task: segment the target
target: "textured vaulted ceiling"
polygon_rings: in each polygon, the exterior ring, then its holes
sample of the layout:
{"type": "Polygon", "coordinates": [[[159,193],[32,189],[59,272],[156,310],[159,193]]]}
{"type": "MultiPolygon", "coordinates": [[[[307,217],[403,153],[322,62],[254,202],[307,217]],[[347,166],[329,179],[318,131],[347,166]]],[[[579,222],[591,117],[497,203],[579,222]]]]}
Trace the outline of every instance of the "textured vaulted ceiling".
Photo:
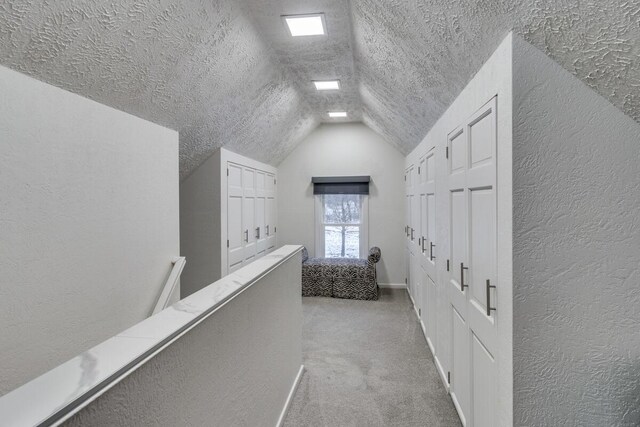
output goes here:
{"type": "Polygon", "coordinates": [[[186,176],[220,146],[276,165],[320,122],[327,121],[326,112],[333,109],[348,110],[350,120],[361,120],[406,154],[418,143],[511,28],[636,120],[640,122],[640,0],[357,0],[111,0],[4,0],[0,2],[0,63],[71,91],[180,131],[181,176],[186,176]],[[292,38],[287,35],[281,14],[325,12],[329,36],[292,38]],[[342,91],[315,93],[311,80],[340,78],[342,91]]]}

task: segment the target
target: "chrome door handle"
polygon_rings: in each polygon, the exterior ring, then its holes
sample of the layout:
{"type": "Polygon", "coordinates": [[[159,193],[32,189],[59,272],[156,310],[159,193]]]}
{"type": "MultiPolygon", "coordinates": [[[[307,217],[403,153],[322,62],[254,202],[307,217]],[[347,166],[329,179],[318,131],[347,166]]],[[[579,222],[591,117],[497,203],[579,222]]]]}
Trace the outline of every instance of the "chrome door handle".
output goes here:
{"type": "Polygon", "coordinates": [[[256,239],[260,239],[260,227],[256,227],[256,239]]]}
{"type": "Polygon", "coordinates": [[[425,248],[424,245],[425,239],[423,235],[421,243],[421,248],[423,254],[425,252],[425,248]]]}
{"type": "Polygon", "coordinates": [[[435,256],[433,254],[433,249],[435,246],[431,241],[430,246],[430,259],[432,262],[435,258],[435,256]]]}
{"type": "Polygon", "coordinates": [[[486,312],[487,316],[491,316],[491,311],[497,311],[495,307],[491,307],[490,290],[491,288],[495,289],[497,287],[495,286],[490,284],[490,280],[488,278],[486,281],[486,312]]]}
{"type": "Polygon", "coordinates": [[[464,291],[464,288],[470,286],[464,284],[464,271],[469,269],[463,265],[465,264],[461,262],[460,267],[460,279],[461,291],[464,291]]]}
{"type": "Polygon", "coordinates": [[[411,241],[415,240],[414,239],[414,230],[415,229],[411,228],[411,241]]]}
{"type": "Polygon", "coordinates": [[[248,238],[249,240],[248,234],[248,230],[245,230],[244,235],[245,233],[245,237],[244,241],[248,243],[248,238]]]}
{"type": "Polygon", "coordinates": [[[266,225],[266,236],[269,236],[269,225],[266,225]]]}

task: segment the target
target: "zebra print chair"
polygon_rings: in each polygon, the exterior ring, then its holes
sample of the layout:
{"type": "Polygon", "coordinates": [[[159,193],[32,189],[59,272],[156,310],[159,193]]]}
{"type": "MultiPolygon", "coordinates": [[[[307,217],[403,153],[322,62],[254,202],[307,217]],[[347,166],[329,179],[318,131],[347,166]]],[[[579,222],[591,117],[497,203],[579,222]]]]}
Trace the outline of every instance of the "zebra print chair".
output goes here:
{"type": "Polygon", "coordinates": [[[306,248],[303,249],[302,278],[302,296],[321,296],[365,300],[378,300],[378,290],[375,264],[380,260],[381,252],[378,247],[371,247],[368,259],[336,258],[309,258],[306,248]]]}

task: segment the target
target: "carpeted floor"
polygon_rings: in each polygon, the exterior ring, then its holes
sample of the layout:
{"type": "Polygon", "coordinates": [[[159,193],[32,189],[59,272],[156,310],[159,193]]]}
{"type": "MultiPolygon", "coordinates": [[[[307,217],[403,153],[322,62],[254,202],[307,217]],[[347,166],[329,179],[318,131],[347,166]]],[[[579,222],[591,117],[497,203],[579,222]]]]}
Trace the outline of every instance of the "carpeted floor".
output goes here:
{"type": "Polygon", "coordinates": [[[303,347],[305,371],[284,423],[285,427],[302,426],[325,426],[329,427],[356,426],[460,426],[460,422],[450,397],[444,389],[407,294],[404,290],[381,289],[380,301],[360,301],[315,297],[303,298],[304,325],[303,330],[303,347]]]}

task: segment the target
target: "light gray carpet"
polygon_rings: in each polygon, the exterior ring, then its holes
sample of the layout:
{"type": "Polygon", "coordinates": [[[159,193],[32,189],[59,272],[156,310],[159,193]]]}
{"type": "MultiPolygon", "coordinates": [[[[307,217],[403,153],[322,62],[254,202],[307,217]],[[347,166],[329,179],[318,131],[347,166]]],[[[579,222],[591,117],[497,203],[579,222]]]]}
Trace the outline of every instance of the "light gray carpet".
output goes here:
{"type": "Polygon", "coordinates": [[[444,389],[407,294],[404,290],[381,289],[380,301],[361,301],[316,297],[303,298],[304,325],[303,330],[303,347],[305,371],[284,423],[285,427],[302,426],[459,426],[460,422],[450,398],[444,389]]]}

